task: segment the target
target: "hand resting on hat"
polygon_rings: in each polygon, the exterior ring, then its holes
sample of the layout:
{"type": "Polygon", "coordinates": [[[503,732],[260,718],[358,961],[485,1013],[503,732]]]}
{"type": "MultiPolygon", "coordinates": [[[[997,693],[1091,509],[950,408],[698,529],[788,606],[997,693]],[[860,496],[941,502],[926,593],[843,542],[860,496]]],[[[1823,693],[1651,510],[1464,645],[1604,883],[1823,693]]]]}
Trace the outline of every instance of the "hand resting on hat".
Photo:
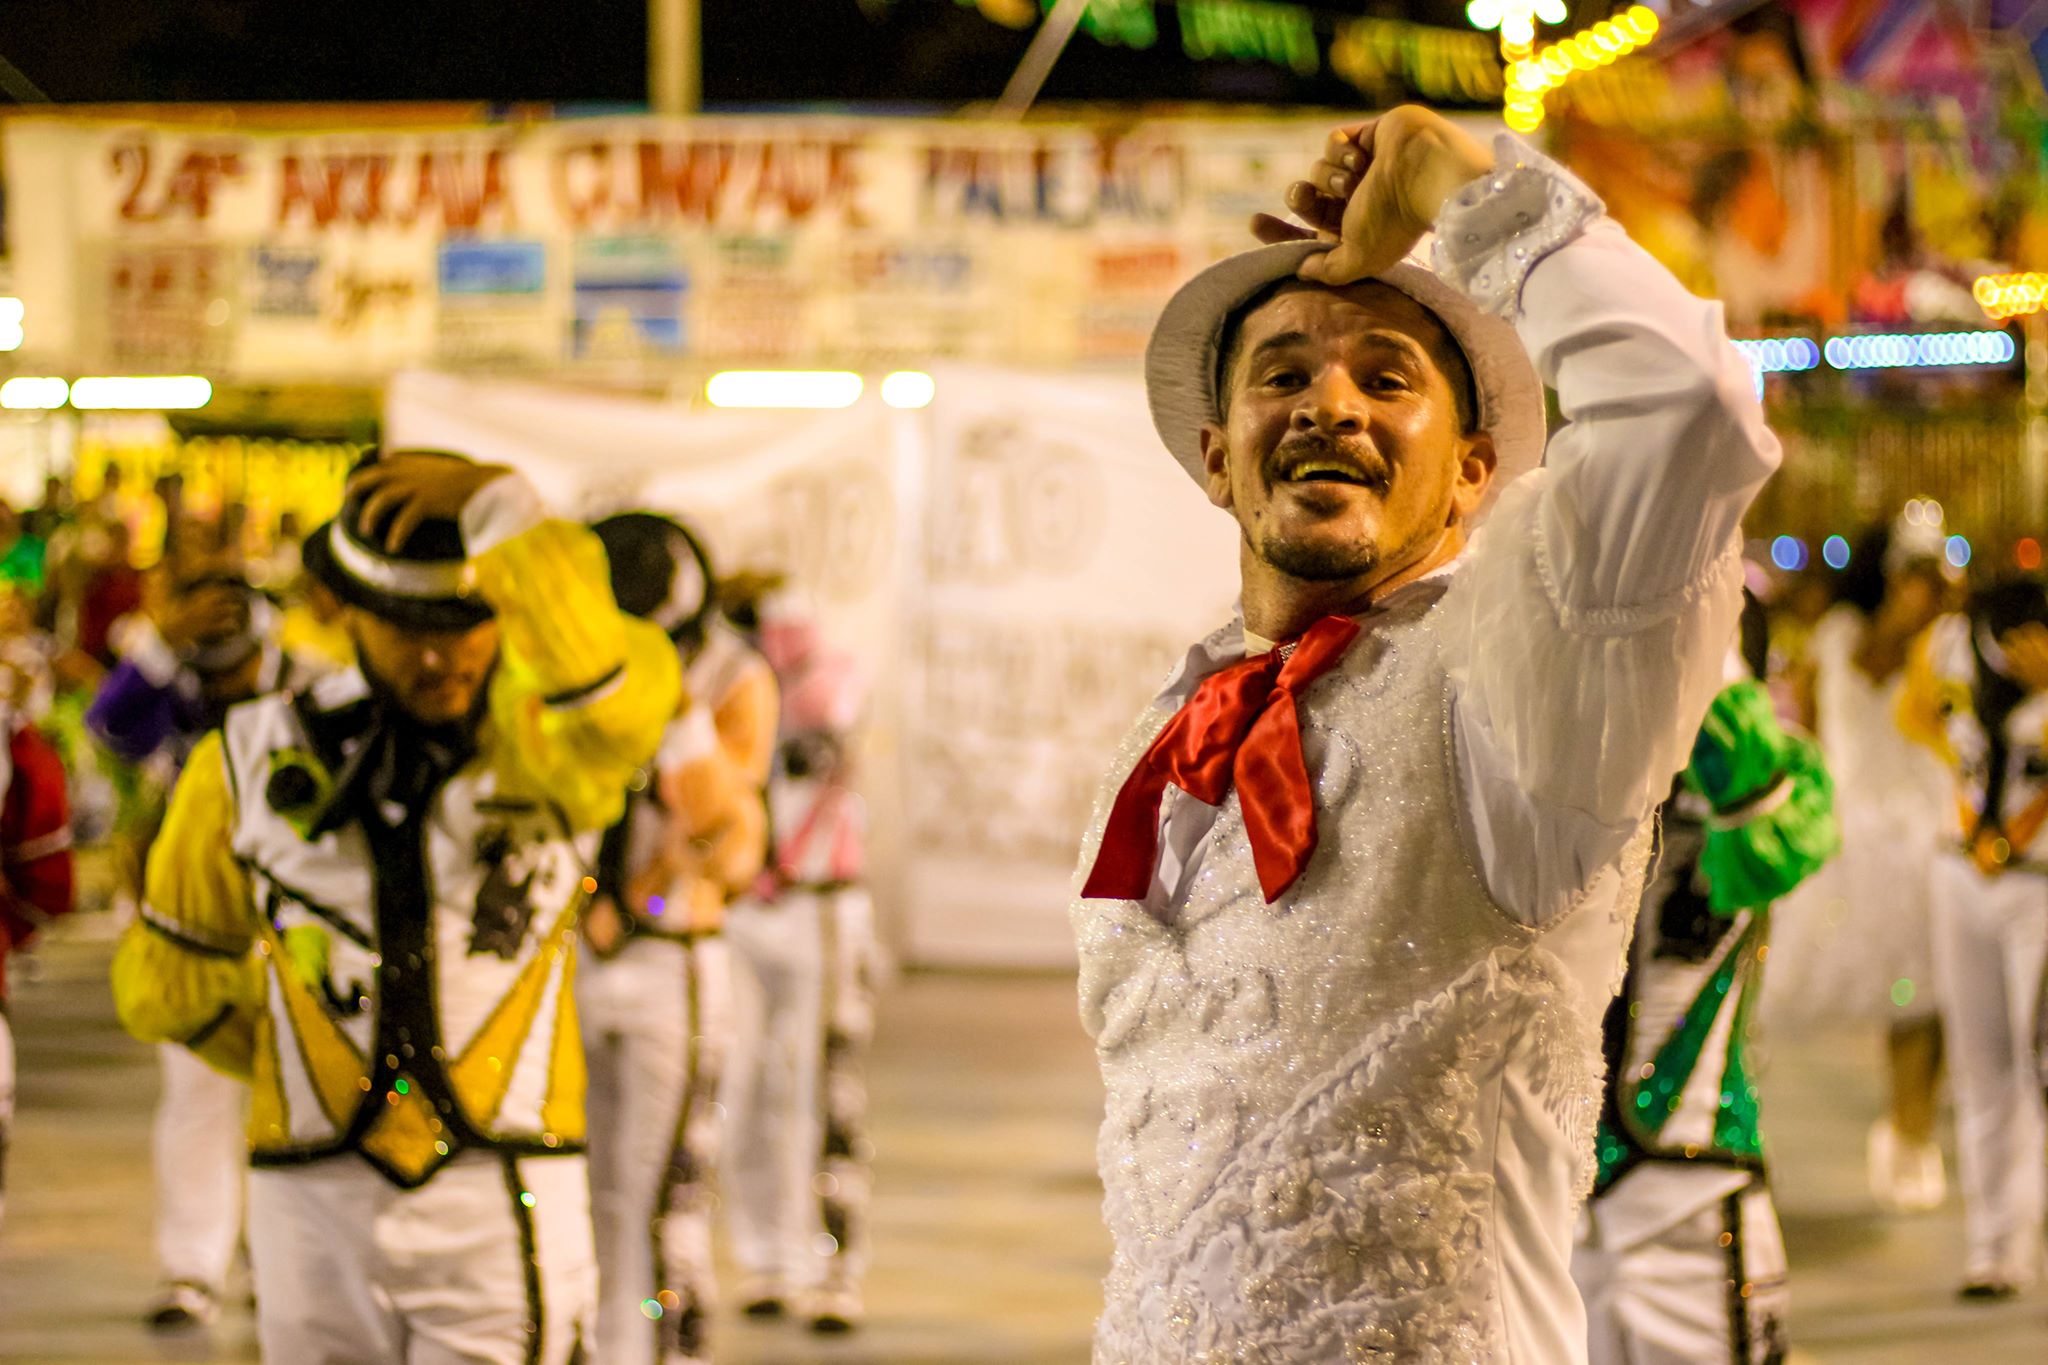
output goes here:
{"type": "Polygon", "coordinates": [[[1332,248],[1303,262],[1300,277],[1336,287],[1375,275],[1400,262],[1434,224],[1444,204],[1456,191],[1493,168],[1490,149],[1442,116],[1421,106],[1405,105],[1365,122],[1333,129],[1320,159],[1286,193],[1287,206],[1309,226],[1305,228],[1265,213],[1253,217],[1252,232],[1267,244],[1318,237],[1332,248]]]}
{"type": "Polygon", "coordinates": [[[432,519],[458,520],[472,496],[485,485],[510,472],[506,466],[477,464],[457,456],[435,452],[401,451],[359,470],[348,482],[346,495],[364,499],[358,524],[364,533],[375,534],[381,525],[385,550],[395,554],[422,522],[432,519]]]}

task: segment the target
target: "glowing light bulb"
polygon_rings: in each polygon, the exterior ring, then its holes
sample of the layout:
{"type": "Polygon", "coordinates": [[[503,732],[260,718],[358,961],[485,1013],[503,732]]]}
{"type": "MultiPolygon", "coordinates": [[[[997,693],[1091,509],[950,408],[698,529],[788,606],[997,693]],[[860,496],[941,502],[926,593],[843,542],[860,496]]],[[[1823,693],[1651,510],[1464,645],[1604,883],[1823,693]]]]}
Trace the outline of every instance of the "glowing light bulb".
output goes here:
{"type": "Polygon", "coordinates": [[[935,382],[930,375],[916,371],[897,371],[886,376],[881,387],[882,398],[888,406],[900,409],[920,409],[930,405],[936,394],[935,382]]]}
{"type": "Polygon", "coordinates": [[[212,386],[206,378],[194,376],[98,376],[80,378],[69,387],[72,407],[89,410],[121,409],[128,410],[184,410],[205,407],[212,398],[212,386]]]}
{"type": "Polygon", "coordinates": [[[838,371],[727,371],[714,375],[706,384],[706,396],[713,406],[727,408],[835,409],[849,407],[860,398],[864,383],[857,373],[838,371]]]}

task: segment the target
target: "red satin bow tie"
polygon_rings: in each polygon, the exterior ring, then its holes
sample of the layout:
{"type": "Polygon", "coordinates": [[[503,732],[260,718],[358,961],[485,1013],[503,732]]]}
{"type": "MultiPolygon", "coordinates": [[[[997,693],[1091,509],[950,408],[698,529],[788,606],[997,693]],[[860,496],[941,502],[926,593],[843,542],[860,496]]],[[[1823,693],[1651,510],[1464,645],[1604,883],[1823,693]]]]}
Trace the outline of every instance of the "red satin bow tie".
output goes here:
{"type": "Polygon", "coordinates": [[[1087,898],[1141,900],[1147,896],[1156,873],[1160,807],[1168,782],[1208,805],[1219,805],[1233,784],[1237,788],[1260,885],[1268,904],[1278,899],[1305,870],[1318,842],[1313,793],[1304,760],[1296,704],[1297,695],[1341,659],[1361,630],[1356,620],[1332,615],[1316,623],[1294,644],[1226,668],[1204,680],[1186,704],[1170,719],[1125,782],[1110,812],[1098,857],[1081,894],[1087,898]]]}

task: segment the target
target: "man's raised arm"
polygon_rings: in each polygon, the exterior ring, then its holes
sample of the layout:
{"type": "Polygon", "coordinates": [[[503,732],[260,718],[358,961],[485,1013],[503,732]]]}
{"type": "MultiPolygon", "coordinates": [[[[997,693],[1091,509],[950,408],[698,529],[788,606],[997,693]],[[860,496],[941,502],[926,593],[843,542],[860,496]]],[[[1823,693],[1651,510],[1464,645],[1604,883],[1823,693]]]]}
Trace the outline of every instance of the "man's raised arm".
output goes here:
{"type": "Polygon", "coordinates": [[[1513,323],[1565,419],[1546,447],[1545,468],[1506,492],[1475,546],[1455,595],[1466,617],[1458,668],[1462,777],[1496,894],[1535,923],[1560,912],[1597,869],[1610,862],[1664,795],[1718,686],[1740,607],[1742,515],[1779,460],[1779,445],[1766,427],[1749,367],[1725,335],[1720,304],[1695,297],[1611,221],[1596,198],[1567,171],[1509,137],[1496,140],[1494,170],[1453,195],[1440,214],[1434,257],[1440,274],[1513,323]]]}
{"type": "MultiPolygon", "coordinates": [[[[1739,528],[1745,509],[1779,460],[1779,445],[1765,426],[1748,365],[1726,338],[1720,304],[1696,298],[1606,217],[1600,200],[1564,168],[1507,135],[1489,149],[1429,110],[1404,108],[1336,134],[1288,202],[1332,247],[1302,268],[1303,276],[1336,284],[1387,268],[1433,226],[1432,262],[1440,278],[1512,324],[1566,420],[1547,445],[1543,469],[1506,487],[1475,540],[1444,607],[1456,617],[1446,636],[1457,693],[1460,776],[1491,889],[1501,903],[1536,924],[1555,916],[1616,855],[1667,791],[1721,677],[1740,602],[1739,528]]],[[[1254,226],[1269,241],[1305,233],[1264,216],[1254,226]]]]}

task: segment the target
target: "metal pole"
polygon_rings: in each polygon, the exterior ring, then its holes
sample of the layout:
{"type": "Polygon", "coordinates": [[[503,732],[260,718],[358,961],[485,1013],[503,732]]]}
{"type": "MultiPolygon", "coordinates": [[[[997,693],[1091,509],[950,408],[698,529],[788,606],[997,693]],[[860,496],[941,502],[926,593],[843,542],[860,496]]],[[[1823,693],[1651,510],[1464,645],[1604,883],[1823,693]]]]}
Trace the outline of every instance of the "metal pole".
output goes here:
{"type": "Polygon", "coordinates": [[[0,56],[0,90],[18,103],[48,103],[50,98],[23,73],[3,56],[0,56]]]}
{"type": "Polygon", "coordinates": [[[697,112],[701,104],[700,0],[648,0],[647,52],[648,68],[648,105],[654,113],[671,116],[681,116],[697,112]]]}
{"type": "Polygon", "coordinates": [[[994,108],[994,116],[1001,118],[1022,119],[1034,102],[1051,70],[1079,25],[1089,0],[1058,0],[1057,5],[1045,19],[994,108]]]}

